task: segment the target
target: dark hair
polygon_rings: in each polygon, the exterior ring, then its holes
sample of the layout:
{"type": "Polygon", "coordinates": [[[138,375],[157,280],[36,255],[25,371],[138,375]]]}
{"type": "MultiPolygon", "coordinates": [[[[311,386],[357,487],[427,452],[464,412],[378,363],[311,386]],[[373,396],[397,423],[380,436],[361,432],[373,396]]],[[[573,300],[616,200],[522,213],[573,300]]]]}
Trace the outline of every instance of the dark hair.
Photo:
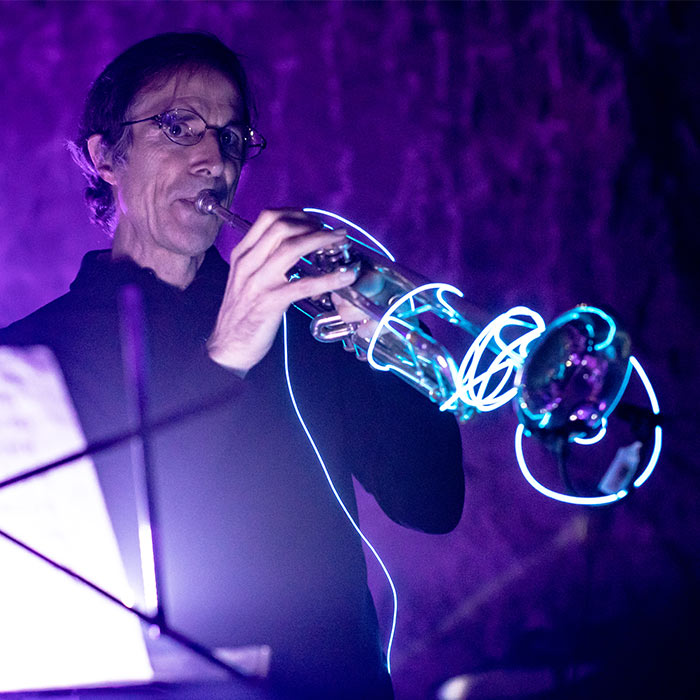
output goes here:
{"type": "Polygon", "coordinates": [[[94,134],[102,134],[104,146],[110,150],[113,162],[124,162],[131,142],[131,130],[121,124],[127,120],[127,112],[137,94],[157,80],[166,81],[181,69],[213,68],[229,78],[238,89],[243,105],[243,116],[247,123],[251,123],[254,109],[246,76],[238,56],[215,36],[203,32],[171,33],[157,35],[139,42],[122,53],[110,63],[93,83],[88,93],[75,141],[69,144],[69,150],[89,182],[84,194],[93,221],[111,234],[115,225],[115,204],[110,185],[99,176],[91,160],[87,145],[88,138],[94,134]]]}

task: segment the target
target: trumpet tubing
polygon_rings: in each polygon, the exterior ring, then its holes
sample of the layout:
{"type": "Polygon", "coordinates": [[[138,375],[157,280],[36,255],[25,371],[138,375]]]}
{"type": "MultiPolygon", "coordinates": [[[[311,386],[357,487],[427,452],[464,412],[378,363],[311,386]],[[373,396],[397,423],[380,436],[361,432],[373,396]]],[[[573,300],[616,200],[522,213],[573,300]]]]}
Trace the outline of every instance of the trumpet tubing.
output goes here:
{"type": "MultiPolygon", "coordinates": [[[[290,279],[327,273],[342,267],[352,267],[358,272],[354,283],[334,293],[363,313],[363,322],[346,321],[327,295],[318,300],[305,300],[294,305],[311,317],[311,334],[322,343],[340,341],[375,369],[394,373],[437,404],[440,410],[452,412],[462,421],[477,413],[494,410],[512,400],[524,429],[540,436],[557,435],[570,441],[592,439],[599,431],[619,400],[629,378],[630,337],[603,310],[583,304],[559,317],[547,328],[541,316],[525,306],[516,307],[485,324],[478,324],[467,316],[462,291],[449,284],[431,282],[387,258],[377,247],[349,237],[342,243],[304,257],[289,273],[290,279]],[[462,331],[469,338],[462,358],[453,356],[428,330],[424,322],[430,315],[462,331]]],[[[215,215],[242,231],[247,231],[251,224],[220,205],[214,192],[205,189],[197,198],[196,207],[201,213],[215,215]]],[[[329,215],[346,224],[355,225],[335,215],[329,215]]]]}
{"type": "MultiPolygon", "coordinates": [[[[463,421],[476,413],[494,410],[512,400],[520,424],[515,433],[515,454],[522,473],[530,485],[545,496],[568,503],[593,506],[607,505],[625,497],[631,488],[642,486],[654,470],[661,450],[662,430],[657,417],[660,409],[653,388],[638,360],[630,355],[630,339],[611,316],[597,307],[581,304],[546,326],[541,316],[527,307],[518,306],[485,323],[475,321],[480,312],[464,303],[462,291],[448,284],[431,282],[396,263],[385,248],[369,234],[343,217],[316,209],[303,210],[324,215],[366,237],[371,244],[349,235],[341,244],[318,251],[300,260],[288,274],[289,279],[331,272],[341,267],[354,268],[357,274],[354,284],[333,293],[360,312],[361,321],[349,320],[332,303],[330,294],[294,304],[311,318],[310,333],[320,342],[342,341],[344,347],[379,371],[393,372],[438,405],[441,411],[450,411],[463,421]],[[621,480],[611,465],[598,486],[598,496],[583,496],[555,491],[540,483],[529,470],[523,452],[523,437],[534,435],[562,456],[564,443],[593,444],[606,434],[607,420],[620,401],[633,371],[637,373],[650,400],[654,443],[648,461],[634,481],[635,468],[621,480]],[[462,360],[456,359],[422,322],[431,316],[458,329],[469,338],[462,360]]],[[[244,233],[251,224],[221,205],[214,192],[206,189],[197,197],[196,206],[200,213],[214,215],[244,233]]]]}

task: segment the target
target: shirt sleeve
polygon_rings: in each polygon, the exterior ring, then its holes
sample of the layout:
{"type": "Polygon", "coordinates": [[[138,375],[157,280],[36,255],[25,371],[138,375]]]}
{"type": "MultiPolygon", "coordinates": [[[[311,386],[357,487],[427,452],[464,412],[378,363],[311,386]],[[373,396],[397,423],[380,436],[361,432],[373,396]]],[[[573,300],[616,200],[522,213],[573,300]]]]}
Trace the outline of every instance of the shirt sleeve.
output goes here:
{"type": "Polygon", "coordinates": [[[340,392],[347,456],[351,460],[353,473],[365,489],[373,495],[385,513],[394,521],[408,527],[430,533],[447,533],[456,527],[462,514],[465,493],[461,439],[456,419],[451,413],[440,412],[439,407],[398,377],[386,372],[377,371],[348,354],[342,368],[344,390],[340,392]]]}

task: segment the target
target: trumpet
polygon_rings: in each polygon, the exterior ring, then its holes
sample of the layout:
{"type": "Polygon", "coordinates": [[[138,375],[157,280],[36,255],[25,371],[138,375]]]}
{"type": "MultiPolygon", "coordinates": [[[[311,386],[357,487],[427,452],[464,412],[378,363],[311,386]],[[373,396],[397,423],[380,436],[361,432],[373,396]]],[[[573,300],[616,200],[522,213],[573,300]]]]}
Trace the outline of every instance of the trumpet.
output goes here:
{"type": "MultiPolygon", "coordinates": [[[[332,303],[330,294],[294,304],[310,317],[310,331],[319,342],[340,342],[376,370],[394,373],[437,404],[440,411],[450,411],[462,422],[512,401],[520,424],[518,437],[534,435],[549,445],[571,442],[589,444],[603,438],[608,418],[620,401],[634,369],[640,375],[655,415],[659,412],[655,394],[639,362],[631,354],[630,337],[609,313],[595,306],[581,304],[555,319],[548,327],[538,312],[518,305],[484,324],[485,315],[465,301],[461,290],[449,284],[432,282],[395,262],[386,249],[360,227],[335,214],[317,209],[304,209],[352,229],[341,244],[306,255],[288,274],[289,279],[328,273],[341,268],[355,269],[356,279],[350,286],[333,292],[363,313],[364,322],[346,321],[332,303]],[[469,342],[461,360],[433,336],[425,322],[430,316],[468,336],[469,342]]],[[[199,213],[215,215],[243,233],[252,225],[220,204],[213,190],[200,192],[195,204],[199,213]]],[[[657,460],[661,437],[659,425],[654,448],[657,460]]],[[[621,498],[621,491],[609,497],[621,498]]]]}

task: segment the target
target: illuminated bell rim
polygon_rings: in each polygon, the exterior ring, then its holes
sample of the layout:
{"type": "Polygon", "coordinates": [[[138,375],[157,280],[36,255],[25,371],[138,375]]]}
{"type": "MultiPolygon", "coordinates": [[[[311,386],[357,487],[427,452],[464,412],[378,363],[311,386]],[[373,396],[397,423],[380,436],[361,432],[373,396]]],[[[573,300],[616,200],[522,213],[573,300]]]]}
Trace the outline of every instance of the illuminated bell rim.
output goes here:
{"type": "MultiPolygon", "coordinates": [[[[579,444],[592,444],[599,441],[605,434],[608,419],[619,403],[629,383],[634,366],[632,362],[632,355],[627,362],[624,377],[617,394],[606,409],[600,413],[599,418],[589,427],[589,431],[571,431],[567,436],[567,441],[579,444]]],[[[539,420],[539,425],[535,428],[525,427],[529,434],[534,431],[542,431],[545,435],[547,432],[546,428],[553,412],[548,411],[537,414],[530,412],[521,397],[520,391],[521,387],[521,372],[516,378],[518,393],[514,400],[517,404],[516,411],[521,415],[525,414],[529,420],[535,422],[539,420]]]]}
{"type": "MultiPolygon", "coordinates": [[[[590,305],[586,303],[580,303],[573,308],[556,318],[546,330],[542,337],[547,334],[547,332],[563,325],[571,320],[578,320],[582,314],[589,313],[597,316],[608,323],[610,329],[605,344],[607,345],[617,333],[617,327],[618,325],[611,315],[598,307],[590,305]]],[[[594,349],[598,350],[603,349],[595,346],[594,349]]]]}
{"type": "MultiPolygon", "coordinates": [[[[523,383],[523,377],[528,367],[530,359],[545,338],[549,336],[551,332],[572,320],[578,320],[582,314],[589,313],[597,316],[608,323],[610,330],[605,341],[595,344],[594,350],[599,351],[603,349],[601,345],[607,347],[618,333],[617,324],[610,314],[597,307],[582,302],[572,309],[557,317],[533,343],[533,347],[522,366],[518,369],[514,382],[517,392],[514,400],[516,413],[520,416],[524,416],[533,423],[540,423],[535,427],[527,427],[528,432],[535,430],[546,430],[546,426],[551,418],[552,412],[533,413],[528,410],[521,393],[525,387],[523,383]]],[[[580,444],[591,444],[601,439],[608,418],[617,406],[628,384],[631,374],[632,367],[629,356],[623,380],[615,397],[587,431],[570,432],[567,436],[568,442],[576,442],[580,444]],[[579,442],[583,440],[590,442],[579,442]]]]}

